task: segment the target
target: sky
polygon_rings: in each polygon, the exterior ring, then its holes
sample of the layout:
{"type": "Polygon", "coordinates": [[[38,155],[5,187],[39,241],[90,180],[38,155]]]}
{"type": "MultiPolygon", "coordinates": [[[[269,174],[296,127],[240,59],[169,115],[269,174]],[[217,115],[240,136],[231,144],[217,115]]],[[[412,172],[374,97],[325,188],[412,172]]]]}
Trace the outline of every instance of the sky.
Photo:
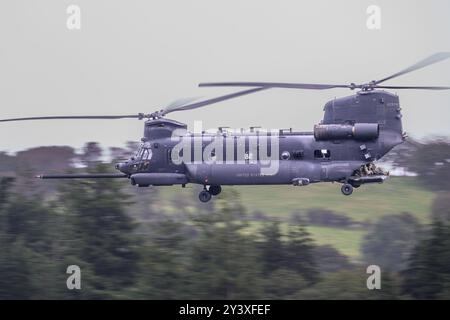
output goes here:
{"type": "MultiPolygon", "coordinates": [[[[382,78],[398,71],[436,52],[450,51],[450,0],[419,1],[359,0],[270,1],[264,0],[166,0],[162,1],[126,0],[16,0],[0,2],[0,118],[49,115],[85,115],[150,113],[179,98],[192,97],[211,97],[234,91],[226,88],[197,88],[198,83],[210,81],[269,81],[325,83],[359,83],[382,78]],[[378,31],[369,29],[366,24],[369,15],[366,11],[371,4],[380,7],[381,27],[378,31]],[[66,23],[70,15],[66,11],[71,4],[80,7],[80,29],[69,30],[66,23]]],[[[273,89],[191,111],[173,113],[169,117],[193,127],[194,121],[202,120],[204,129],[225,126],[234,128],[260,126],[268,129],[290,128],[309,131],[322,117],[322,106],[330,99],[355,93],[344,88],[323,91],[273,89]]],[[[127,141],[138,141],[143,133],[143,122],[136,120],[67,120],[0,123],[0,151],[12,152],[42,145],[69,145],[79,149],[86,141],[97,141],[106,147],[121,146],[127,141]]],[[[405,90],[398,93],[403,111],[404,130],[412,137],[450,135],[450,91],[419,91],[405,90]]],[[[450,85],[450,60],[389,81],[385,85],[450,85]]]]}

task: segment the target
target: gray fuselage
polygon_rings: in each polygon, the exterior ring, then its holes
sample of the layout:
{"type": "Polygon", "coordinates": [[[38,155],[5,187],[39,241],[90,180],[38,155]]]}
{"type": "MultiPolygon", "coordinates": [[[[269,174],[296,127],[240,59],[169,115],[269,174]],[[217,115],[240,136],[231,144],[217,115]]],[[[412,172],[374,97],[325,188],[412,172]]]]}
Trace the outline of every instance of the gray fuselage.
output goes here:
{"type": "Polygon", "coordinates": [[[235,133],[219,131],[215,133],[189,133],[185,124],[172,120],[163,118],[146,121],[143,143],[137,155],[119,169],[135,178],[138,184],[159,185],[195,183],[205,185],[246,185],[291,184],[297,179],[305,179],[311,183],[325,181],[344,181],[363,165],[379,159],[395,146],[403,141],[400,108],[397,96],[383,91],[367,91],[351,96],[333,100],[327,103],[324,108],[324,118],[314,132],[305,132],[279,131],[268,134],[262,131],[243,132],[235,133]],[[360,130],[368,130],[375,126],[374,132],[360,130]],[[183,151],[179,151],[181,144],[183,151]]]}

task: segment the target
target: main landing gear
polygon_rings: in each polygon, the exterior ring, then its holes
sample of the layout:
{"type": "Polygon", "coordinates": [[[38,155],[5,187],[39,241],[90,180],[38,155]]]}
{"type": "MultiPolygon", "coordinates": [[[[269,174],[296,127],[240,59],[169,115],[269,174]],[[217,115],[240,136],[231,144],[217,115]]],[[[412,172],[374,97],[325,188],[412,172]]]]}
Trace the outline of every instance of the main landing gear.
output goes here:
{"type": "Polygon", "coordinates": [[[344,195],[348,196],[352,194],[353,192],[353,187],[352,185],[348,183],[344,183],[341,188],[341,191],[344,195]]]}
{"type": "Polygon", "coordinates": [[[354,188],[359,188],[362,184],[373,183],[382,183],[389,176],[389,172],[382,169],[371,162],[372,163],[367,163],[363,165],[358,169],[354,171],[352,175],[346,179],[339,181],[343,183],[341,190],[342,193],[347,196],[352,194],[354,188]]]}
{"type": "Polygon", "coordinates": [[[211,200],[212,196],[212,194],[207,190],[202,190],[199,194],[199,199],[200,201],[205,203],[211,200]]]}
{"type": "Polygon", "coordinates": [[[205,203],[211,200],[212,196],[216,196],[221,193],[221,189],[222,190],[220,185],[211,185],[207,190],[205,185],[204,189],[199,193],[199,200],[204,203],[205,203]]]}
{"type": "Polygon", "coordinates": [[[213,196],[216,196],[221,193],[222,189],[220,185],[211,185],[208,190],[213,196]]]}

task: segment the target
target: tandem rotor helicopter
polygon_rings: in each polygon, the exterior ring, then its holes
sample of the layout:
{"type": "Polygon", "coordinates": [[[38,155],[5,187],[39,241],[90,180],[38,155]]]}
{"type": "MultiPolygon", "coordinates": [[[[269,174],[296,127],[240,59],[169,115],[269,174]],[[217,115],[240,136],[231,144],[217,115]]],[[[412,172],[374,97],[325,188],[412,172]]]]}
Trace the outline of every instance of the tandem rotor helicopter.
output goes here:
{"type": "Polygon", "coordinates": [[[241,82],[201,83],[200,87],[250,87],[245,90],[198,102],[190,100],[179,100],[158,111],[148,114],[140,113],[136,115],[68,116],[51,116],[4,119],[0,122],[33,120],[76,119],[124,119],[129,118],[146,119],[142,142],[135,156],[124,162],[116,164],[117,174],[83,174],[39,175],[40,179],[128,178],[132,184],[141,187],[174,185],[199,184],[204,186],[198,197],[200,201],[207,202],[220,193],[222,185],[280,185],[285,184],[300,186],[321,182],[342,182],[341,192],[348,196],[357,188],[366,183],[382,183],[389,174],[373,163],[407,138],[402,129],[402,116],[398,96],[380,89],[403,89],[446,90],[450,87],[422,86],[386,86],[381,83],[441,61],[450,58],[450,52],[440,52],[432,55],[401,71],[381,79],[362,84],[319,84],[297,83],[241,82]],[[272,88],[323,90],[337,88],[360,89],[356,94],[327,102],[324,107],[324,118],[309,132],[299,132],[280,130],[275,134],[264,134],[257,130],[232,133],[221,128],[215,133],[191,133],[187,131],[187,125],[164,117],[171,112],[190,110],[272,88]],[[258,150],[274,139],[278,148],[268,147],[267,153],[277,164],[276,172],[264,174],[262,159],[258,150]],[[185,161],[196,152],[195,145],[200,148],[200,161],[185,161]],[[184,149],[180,152],[173,151],[181,141],[192,148],[184,149]],[[210,148],[211,143],[220,139],[223,147],[210,148]],[[206,152],[211,156],[207,162],[202,155],[206,152]],[[216,161],[219,156],[225,161],[216,161]]]}

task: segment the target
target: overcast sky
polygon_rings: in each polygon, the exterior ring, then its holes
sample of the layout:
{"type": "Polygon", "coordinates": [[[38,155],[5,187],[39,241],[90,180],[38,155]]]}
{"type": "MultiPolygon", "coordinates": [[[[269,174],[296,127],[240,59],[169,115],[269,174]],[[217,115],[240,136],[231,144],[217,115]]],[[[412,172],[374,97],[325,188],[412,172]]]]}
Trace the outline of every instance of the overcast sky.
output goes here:
{"type": "MultiPolygon", "coordinates": [[[[419,1],[341,0],[320,1],[206,0],[153,1],[135,0],[16,0],[0,1],[0,118],[47,115],[133,114],[140,112],[151,112],[178,98],[197,96],[211,97],[231,91],[227,89],[198,88],[197,83],[205,81],[266,81],[338,83],[363,82],[387,76],[435,52],[450,51],[450,0],[419,1]],[[67,7],[73,3],[81,8],[81,30],[70,30],[66,27],[67,7]],[[381,7],[381,30],[369,30],[366,25],[368,6],[373,4],[381,7]]],[[[329,99],[353,93],[343,89],[320,91],[274,89],[192,111],[173,113],[171,117],[192,127],[194,120],[202,120],[206,129],[219,126],[246,127],[258,125],[268,128],[292,128],[309,131],[322,117],[322,107],[329,99]]],[[[143,122],[137,120],[81,121],[73,120],[6,123],[0,124],[0,150],[10,152],[41,145],[69,145],[79,148],[85,141],[98,141],[107,146],[121,146],[126,140],[139,140],[143,132],[143,122]]],[[[412,136],[450,135],[450,92],[402,91],[399,96],[404,115],[404,129],[412,136]]],[[[450,85],[450,60],[385,83],[404,85],[450,85]]]]}

